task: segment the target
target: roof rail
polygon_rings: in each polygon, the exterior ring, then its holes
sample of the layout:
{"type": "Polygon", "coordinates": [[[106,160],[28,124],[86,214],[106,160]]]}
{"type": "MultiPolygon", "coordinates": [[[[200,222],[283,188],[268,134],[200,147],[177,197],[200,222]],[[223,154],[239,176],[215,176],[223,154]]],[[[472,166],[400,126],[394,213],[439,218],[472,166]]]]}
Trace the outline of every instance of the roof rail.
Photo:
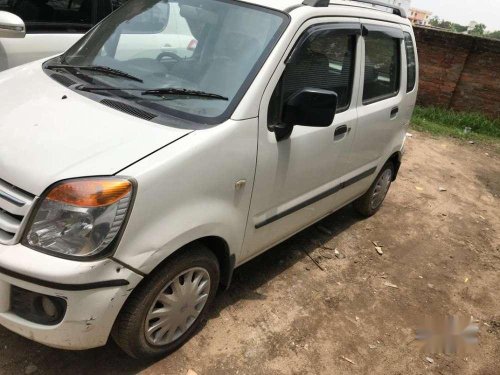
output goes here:
{"type": "Polygon", "coordinates": [[[331,0],[304,0],[303,3],[303,5],[315,7],[329,7],[330,1],[331,0]]]}
{"type": "MultiPolygon", "coordinates": [[[[389,4],[381,1],[375,0],[349,0],[349,1],[367,4],[371,4],[371,5],[383,7],[391,9],[395,15],[399,15],[400,17],[407,18],[406,11],[401,7],[389,4]]],[[[303,5],[315,7],[328,7],[330,4],[330,0],[304,0],[303,5]]]]}

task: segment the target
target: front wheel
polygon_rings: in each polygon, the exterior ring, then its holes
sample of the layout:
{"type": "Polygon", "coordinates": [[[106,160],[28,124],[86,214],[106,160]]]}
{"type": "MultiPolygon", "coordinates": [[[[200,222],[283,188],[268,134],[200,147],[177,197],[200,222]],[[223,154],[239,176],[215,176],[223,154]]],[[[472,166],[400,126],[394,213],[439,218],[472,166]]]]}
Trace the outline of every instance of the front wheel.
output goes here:
{"type": "Polygon", "coordinates": [[[180,255],[168,261],[158,269],[153,272],[132,294],[118,317],[113,329],[112,335],[117,344],[128,354],[133,357],[144,359],[164,356],[174,351],[184,344],[192,336],[203,320],[209,307],[213,301],[218,288],[220,273],[218,261],[213,253],[200,244],[188,248],[180,255]]]}
{"type": "Polygon", "coordinates": [[[366,217],[372,217],[381,207],[391,186],[394,176],[394,166],[392,162],[387,162],[384,166],[372,185],[368,191],[364,195],[354,202],[355,209],[362,215],[366,217]]]}

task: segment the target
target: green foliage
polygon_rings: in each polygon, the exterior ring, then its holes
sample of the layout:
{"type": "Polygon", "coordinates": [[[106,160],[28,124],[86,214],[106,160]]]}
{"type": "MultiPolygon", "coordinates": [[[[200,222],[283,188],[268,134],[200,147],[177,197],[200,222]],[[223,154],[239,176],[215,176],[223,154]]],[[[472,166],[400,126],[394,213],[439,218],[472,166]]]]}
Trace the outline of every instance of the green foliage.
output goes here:
{"type": "Polygon", "coordinates": [[[489,38],[496,39],[500,39],[500,29],[499,31],[495,31],[487,34],[485,36],[489,38]]]}
{"type": "Polygon", "coordinates": [[[453,26],[455,32],[462,33],[467,31],[468,27],[466,26],[465,26],[458,24],[454,23],[453,26]]]}
{"type": "MultiPolygon", "coordinates": [[[[463,26],[463,25],[444,20],[436,16],[435,16],[428,22],[431,26],[444,29],[452,32],[459,33],[464,33],[468,31],[468,26],[463,26]]],[[[486,25],[482,24],[477,24],[474,29],[467,33],[474,36],[484,36],[495,39],[500,39],[500,31],[490,32],[492,33],[486,33],[486,25]]]]}
{"type": "Polygon", "coordinates": [[[479,113],[465,113],[433,107],[427,107],[425,108],[416,106],[412,121],[412,125],[414,129],[438,135],[444,135],[464,139],[486,139],[500,141],[500,118],[492,120],[479,113]],[[471,133],[464,132],[465,128],[471,128],[471,133]]]}
{"type": "Polygon", "coordinates": [[[486,29],[486,25],[482,24],[477,24],[473,30],[469,31],[470,36],[471,35],[480,36],[484,35],[486,29]]]}
{"type": "Polygon", "coordinates": [[[453,32],[462,33],[466,31],[467,31],[468,27],[455,23],[454,23],[440,19],[438,18],[440,17],[434,16],[429,22],[430,25],[436,27],[448,30],[453,32]]]}

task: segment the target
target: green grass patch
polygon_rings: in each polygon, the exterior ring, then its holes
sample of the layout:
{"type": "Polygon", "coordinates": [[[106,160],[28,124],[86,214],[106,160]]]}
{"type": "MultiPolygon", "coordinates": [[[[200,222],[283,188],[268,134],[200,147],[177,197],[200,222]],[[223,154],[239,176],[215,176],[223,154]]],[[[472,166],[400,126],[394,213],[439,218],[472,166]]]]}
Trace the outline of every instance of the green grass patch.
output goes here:
{"type": "Polygon", "coordinates": [[[421,131],[430,133],[436,135],[449,136],[461,139],[474,140],[487,140],[496,142],[500,141],[500,118],[493,120],[479,113],[465,113],[433,107],[420,107],[416,106],[412,121],[412,128],[421,131]],[[466,131],[466,128],[470,128],[470,132],[466,131]]]}

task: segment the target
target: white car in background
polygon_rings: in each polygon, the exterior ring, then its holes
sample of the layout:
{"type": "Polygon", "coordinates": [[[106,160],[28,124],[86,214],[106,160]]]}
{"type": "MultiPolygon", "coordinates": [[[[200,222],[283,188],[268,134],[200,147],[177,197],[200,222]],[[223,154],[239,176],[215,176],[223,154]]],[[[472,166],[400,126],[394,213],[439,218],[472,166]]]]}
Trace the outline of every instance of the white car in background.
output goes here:
{"type": "MultiPolygon", "coordinates": [[[[75,43],[89,30],[113,11],[122,5],[128,0],[0,0],[0,71],[43,58],[62,53],[75,43]]],[[[195,49],[197,42],[191,34],[188,27],[183,18],[179,16],[179,6],[172,6],[170,10],[173,16],[167,30],[164,26],[165,22],[161,22],[162,14],[156,14],[156,21],[149,19],[143,22],[150,22],[153,29],[144,34],[143,27],[140,33],[131,31],[120,39],[120,50],[122,55],[117,57],[125,59],[142,57],[149,58],[151,53],[157,53],[158,49],[162,49],[166,52],[172,52],[181,57],[189,57],[190,53],[195,49]],[[126,44],[133,46],[139,43],[145,47],[140,56],[133,56],[133,47],[127,49],[126,44]],[[175,38],[171,37],[175,30],[175,38]]],[[[169,58],[163,55],[158,58],[169,58]]]]}

